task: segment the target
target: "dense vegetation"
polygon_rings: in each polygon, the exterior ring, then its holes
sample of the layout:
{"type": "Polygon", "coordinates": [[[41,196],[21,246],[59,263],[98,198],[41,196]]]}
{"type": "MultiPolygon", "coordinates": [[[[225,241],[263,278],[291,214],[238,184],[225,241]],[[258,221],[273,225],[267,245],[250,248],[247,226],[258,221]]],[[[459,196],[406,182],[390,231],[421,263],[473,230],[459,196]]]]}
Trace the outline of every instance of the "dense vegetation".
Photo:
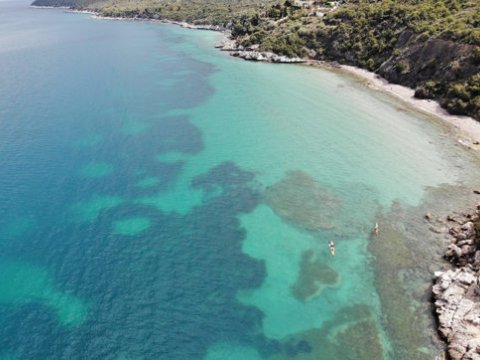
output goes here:
{"type": "Polygon", "coordinates": [[[35,0],[32,4],[32,5],[37,6],[44,6],[59,7],[80,8],[85,8],[96,2],[98,0],[35,0]]]}
{"type": "Polygon", "coordinates": [[[36,0],[35,5],[63,5],[98,11],[102,16],[176,20],[197,24],[213,24],[230,29],[234,39],[245,48],[250,47],[292,57],[305,57],[318,60],[330,60],[362,67],[380,74],[390,81],[406,85],[416,89],[416,97],[437,99],[449,112],[473,116],[480,121],[480,0],[345,0],[334,2],[323,0],[302,1],[298,0],[115,0],[36,0]]]}
{"type": "Polygon", "coordinates": [[[194,24],[206,24],[219,25],[223,27],[227,26],[232,18],[232,13],[236,16],[252,16],[264,5],[260,2],[256,2],[247,0],[238,1],[218,0],[210,0],[206,1],[198,0],[177,1],[161,0],[140,0],[136,1],[122,0],[113,0],[102,4],[97,10],[104,16],[119,17],[134,17],[156,19],[166,19],[176,21],[183,21],[194,24]]]}

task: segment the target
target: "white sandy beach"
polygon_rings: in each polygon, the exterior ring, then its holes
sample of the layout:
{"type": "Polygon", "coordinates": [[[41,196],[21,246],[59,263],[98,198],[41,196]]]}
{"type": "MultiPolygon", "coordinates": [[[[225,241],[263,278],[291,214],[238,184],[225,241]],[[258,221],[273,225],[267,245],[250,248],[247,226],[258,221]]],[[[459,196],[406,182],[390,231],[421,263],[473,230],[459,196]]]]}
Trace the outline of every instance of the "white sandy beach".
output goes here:
{"type": "Polygon", "coordinates": [[[414,90],[404,86],[390,83],[385,79],[376,74],[366,70],[352,66],[344,65],[340,65],[339,69],[344,72],[352,75],[360,79],[365,81],[366,85],[373,89],[387,93],[411,107],[423,113],[437,117],[450,124],[456,131],[459,143],[474,149],[480,149],[479,145],[480,141],[480,122],[470,117],[452,115],[440,106],[438,102],[434,100],[420,99],[414,97],[414,90]]]}

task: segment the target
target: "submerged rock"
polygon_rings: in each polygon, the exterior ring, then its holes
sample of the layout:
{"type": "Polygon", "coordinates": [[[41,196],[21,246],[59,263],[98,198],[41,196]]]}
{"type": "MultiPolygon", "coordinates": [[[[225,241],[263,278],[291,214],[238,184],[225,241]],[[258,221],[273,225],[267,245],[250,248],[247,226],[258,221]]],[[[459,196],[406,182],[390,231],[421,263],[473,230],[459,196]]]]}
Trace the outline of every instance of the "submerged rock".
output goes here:
{"type": "Polygon", "coordinates": [[[295,283],[291,287],[291,292],[296,299],[300,301],[306,301],[314,296],[319,294],[324,287],[337,285],[339,281],[339,274],[330,267],[324,263],[323,259],[316,258],[315,254],[313,250],[307,250],[302,255],[302,259],[300,265],[300,273],[295,283]]]}
{"type": "Polygon", "coordinates": [[[377,324],[372,316],[371,310],[367,305],[357,304],[349,307],[342,308],[333,316],[333,320],[328,320],[324,322],[320,328],[312,328],[308,330],[294,334],[284,339],[281,348],[281,353],[270,357],[271,360],[308,360],[331,359],[348,360],[346,359],[365,360],[385,360],[384,350],[377,324]],[[295,352],[291,351],[292,348],[298,350],[295,352]],[[309,351],[297,351],[305,349],[309,351]]]}
{"type": "Polygon", "coordinates": [[[306,230],[315,231],[332,229],[336,227],[341,208],[341,201],[339,197],[328,189],[324,187],[312,177],[301,171],[289,171],[281,181],[266,189],[263,195],[266,204],[270,207],[281,217],[291,222],[295,225],[306,230]]]}

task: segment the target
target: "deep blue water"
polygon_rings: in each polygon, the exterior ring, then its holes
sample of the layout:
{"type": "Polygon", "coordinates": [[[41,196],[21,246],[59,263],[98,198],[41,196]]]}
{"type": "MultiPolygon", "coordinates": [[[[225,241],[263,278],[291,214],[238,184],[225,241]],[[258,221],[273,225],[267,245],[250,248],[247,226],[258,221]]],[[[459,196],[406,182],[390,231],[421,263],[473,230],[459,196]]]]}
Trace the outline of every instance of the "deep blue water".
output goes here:
{"type": "MultiPolygon", "coordinates": [[[[170,115],[170,111],[193,107],[206,99],[213,90],[205,78],[216,69],[207,64],[195,60],[169,46],[182,41],[182,36],[160,27],[144,39],[145,24],[127,24],[123,34],[105,24],[86,22],[83,17],[66,16],[60,12],[40,13],[24,7],[25,3],[2,3],[3,27],[14,26],[16,21],[33,21],[28,27],[33,32],[44,27],[53,34],[53,44],[45,46],[34,44],[24,49],[17,43],[2,53],[2,124],[0,213],[3,238],[2,258],[46,268],[55,274],[55,286],[89,303],[88,314],[79,326],[69,327],[58,323],[55,312],[34,300],[14,305],[7,303],[1,305],[0,352],[11,353],[22,359],[116,358],[122,354],[143,359],[187,359],[202,358],[211,343],[232,338],[263,345],[266,341],[252,332],[260,325],[262,313],[254,308],[239,304],[234,297],[238,289],[258,286],[265,275],[265,266],[241,253],[241,243],[246,233],[240,228],[237,214],[251,211],[259,201],[259,195],[250,186],[253,176],[231,164],[223,164],[194,181],[198,188],[221,187],[223,192],[210,202],[196,208],[186,216],[163,213],[146,206],[131,204],[131,196],[167,190],[183,168],[182,162],[162,163],[144,155],[174,151],[189,154],[200,152],[204,146],[201,134],[186,115],[170,115]],[[121,197],[125,202],[108,211],[104,211],[93,221],[72,221],[68,205],[78,203],[94,194],[121,197]],[[137,216],[150,219],[150,227],[138,236],[111,236],[110,227],[115,220],[137,216]],[[79,165],[88,162],[107,163],[116,176],[78,176],[79,165]],[[149,125],[149,131],[130,139],[116,128],[124,124],[136,124],[140,119],[149,125]],[[158,177],[158,182],[144,189],[134,188],[140,175],[158,177]],[[77,140],[92,134],[101,139],[101,144],[84,145],[77,140]],[[133,45],[123,35],[137,32],[133,45]],[[15,222],[28,224],[16,235],[15,222]]],[[[24,24],[18,24],[19,31],[26,31],[24,24]]]]}

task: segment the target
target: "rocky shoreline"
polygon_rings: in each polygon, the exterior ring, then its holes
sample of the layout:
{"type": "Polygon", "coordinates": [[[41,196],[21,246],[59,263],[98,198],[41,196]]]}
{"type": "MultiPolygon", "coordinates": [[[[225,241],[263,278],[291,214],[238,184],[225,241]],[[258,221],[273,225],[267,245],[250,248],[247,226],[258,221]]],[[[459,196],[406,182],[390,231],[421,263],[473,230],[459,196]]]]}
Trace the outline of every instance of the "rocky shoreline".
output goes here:
{"type": "Polygon", "coordinates": [[[369,87],[387,94],[397,99],[414,110],[442,120],[449,124],[458,139],[458,143],[473,150],[480,149],[480,123],[471,117],[455,115],[450,114],[444,109],[440,105],[437,101],[429,99],[420,99],[415,97],[415,90],[405,86],[391,83],[377,74],[357,67],[344,65],[331,61],[314,60],[307,58],[291,58],[286,56],[282,56],[269,52],[258,51],[259,45],[253,45],[245,48],[234,39],[230,37],[229,30],[224,29],[224,38],[221,43],[215,46],[219,50],[227,52],[232,56],[244,59],[250,61],[257,61],[275,63],[279,63],[302,64],[320,68],[334,70],[359,79],[364,82],[369,87]]]}
{"type": "MultiPolygon", "coordinates": [[[[178,25],[184,28],[190,29],[216,31],[225,33],[225,37],[223,41],[215,47],[223,51],[228,52],[231,56],[241,58],[246,60],[253,61],[276,63],[306,63],[307,60],[298,57],[292,58],[270,52],[258,51],[258,46],[254,46],[245,48],[234,40],[230,38],[228,29],[219,25],[199,24],[193,24],[185,22],[156,18],[150,18],[137,16],[131,17],[113,17],[103,16],[99,13],[94,11],[73,9],[66,7],[66,12],[90,14],[94,19],[111,20],[127,20],[148,21],[178,25]]],[[[37,8],[51,8],[53,7],[35,6],[30,6],[37,8]]]]}
{"type": "Polygon", "coordinates": [[[292,58],[285,56],[274,54],[276,53],[268,52],[258,51],[258,45],[254,45],[245,49],[242,45],[237,44],[235,40],[226,37],[216,48],[230,53],[230,55],[236,57],[251,61],[256,61],[276,63],[305,63],[308,61],[299,57],[292,58]]]}
{"type": "Polygon", "coordinates": [[[127,17],[116,17],[102,16],[99,12],[90,10],[80,10],[65,6],[44,6],[30,5],[31,8],[40,9],[63,9],[67,13],[76,13],[87,14],[92,15],[92,18],[97,19],[104,20],[135,21],[149,21],[161,23],[172,24],[180,26],[184,28],[190,29],[201,30],[206,30],[222,32],[226,32],[228,30],[223,27],[218,25],[202,24],[191,24],[186,22],[169,20],[168,19],[152,18],[143,17],[139,16],[127,17]]]}
{"type": "MultiPolygon", "coordinates": [[[[434,298],[435,311],[438,317],[439,327],[439,332],[447,341],[449,357],[454,360],[480,360],[480,204],[475,208],[459,215],[446,217],[449,224],[447,236],[450,242],[444,256],[454,267],[448,270],[435,272],[435,282],[432,290],[434,298]]],[[[427,213],[426,219],[431,221],[431,216],[427,213]]]]}
{"type": "MultiPolygon", "coordinates": [[[[148,18],[142,17],[113,17],[103,16],[98,13],[94,12],[86,12],[92,14],[94,19],[107,20],[123,20],[150,21],[160,23],[171,24],[180,26],[184,28],[198,30],[204,30],[224,32],[227,30],[225,28],[218,25],[211,25],[205,24],[207,25],[199,24],[201,25],[191,24],[186,22],[176,21],[164,19],[148,18]]],[[[73,11],[76,12],[85,12],[83,11],[73,11]]]]}

